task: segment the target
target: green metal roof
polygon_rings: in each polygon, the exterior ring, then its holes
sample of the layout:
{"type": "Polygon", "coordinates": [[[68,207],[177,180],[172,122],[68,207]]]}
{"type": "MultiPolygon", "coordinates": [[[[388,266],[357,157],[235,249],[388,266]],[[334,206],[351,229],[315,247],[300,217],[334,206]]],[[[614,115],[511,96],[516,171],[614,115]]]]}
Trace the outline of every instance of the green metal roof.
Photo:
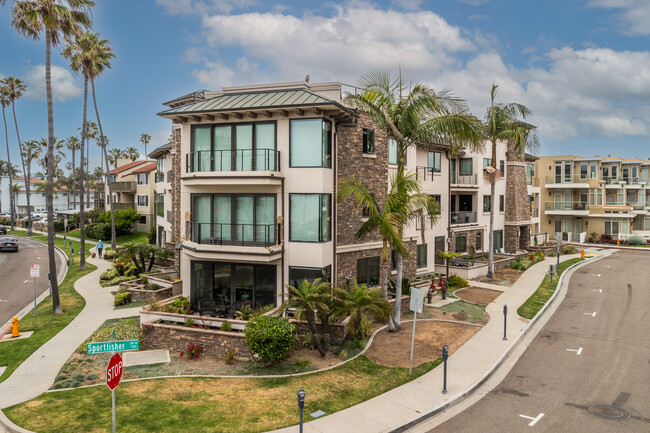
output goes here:
{"type": "Polygon", "coordinates": [[[162,116],[177,115],[184,115],[222,111],[265,109],[288,107],[327,105],[335,105],[351,114],[351,110],[335,101],[328,99],[304,89],[287,89],[283,90],[254,91],[242,93],[231,93],[219,95],[213,98],[200,101],[169,109],[157,114],[162,116]]]}

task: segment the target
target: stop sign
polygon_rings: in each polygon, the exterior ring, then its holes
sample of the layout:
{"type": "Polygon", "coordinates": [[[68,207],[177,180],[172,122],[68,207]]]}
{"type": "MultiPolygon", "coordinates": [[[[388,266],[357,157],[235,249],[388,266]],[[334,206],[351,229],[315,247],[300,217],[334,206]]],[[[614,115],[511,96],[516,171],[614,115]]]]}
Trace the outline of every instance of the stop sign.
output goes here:
{"type": "Polygon", "coordinates": [[[118,386],[122,376],[123,362],[121,355],[119,353],[115,353],[110,359],[107,369],[107,376],[106,383],[109,388],[113,390],[118,386]]]}

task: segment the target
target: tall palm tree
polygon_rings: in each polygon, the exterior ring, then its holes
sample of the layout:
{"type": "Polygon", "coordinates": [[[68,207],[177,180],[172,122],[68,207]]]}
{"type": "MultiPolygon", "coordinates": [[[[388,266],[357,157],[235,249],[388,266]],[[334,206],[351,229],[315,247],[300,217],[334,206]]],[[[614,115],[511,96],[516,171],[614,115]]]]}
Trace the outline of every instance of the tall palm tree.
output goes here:
{"type": "MultiPolygon", "coordinates": [[[[367,211],[368,218],[354,236],[360,239],[376,231],[382,236],[382,292],[387,299],[387,279],[386,264],[389,257],[389,247],[396,251],[399,256],[409,257],[409,254],[402,236],[403,227],[407,224],[426,217],[432,225],[438,221],[439,204],[434,198],[427,194],[421,192],[421,183],[417,181],[414,173],[406,174],[402,171],[396,170],[390,178],[390,189],[383,208],[380,207],[371,191],[357,178],[342,179],[338,185],[337,199],[341,200],[353,197],[355,204],[367,211]]],[[[401,275],[398,268],[396,291],[396,298],[393,313],[393,317],[389,318],[389,329],[400,329],[401,315],[401,275]]]]}
{"type": "MultiPolygon", "coordinates": [[[[8,131],[6,119],[6,107],[10,104],[9,93],[8,89],[5,85],[0,88],[0,105],[2,108],[2,112],[4,124],[5,132],[5,136],[7,155],[7,161],[9,166],[11,166],[11,153],[9,147],[8,135],[8,131]]],[[[13,194],[10,194],[10,220],[11,230],[15,229],[15,216],[13,212],[14,207],[14,203],[13,194]]],[[[9,179],[9,186],[11,192],[13,189],[13,178],[10,174],[9,179]]]]}
{"type": "MultiPolygon", "coordinates": [[[[347,93],[346,98],[347,103],[368,113],[375,122],[397,143],[398,155],[398,173],[404,175],[406,150],[410,147],[421,147],[425,148],[437,145],[465,145],[474,148],[480,147],[482,138],[480,121],[470,114],[464,101],[452,95],[448,88],[438,92],[423,84],[410,85],[400,77],[392,79],[390,73],[381,71],[371,71],[359,79],[361,93],[347,93]]],[[[397,271],[396,308],[400,303],[402,288],[402,262],[403,254],[398,254],[396,262],[397,271]]],[[[403,228],[399,228],[400,238],[403,228]]]]}
{"type": "Polygon", "coordinates": [[[491,203],[489,229],[489,250],[487,278],[493,278],[494,230],[494,218],[496,194],[496,182],[499,177],[499,171],[497,167],[497,141],[503,141],[514,143],[515,154],[522,156],[526,149],[536,152],[539,147],[539,142],[532,125],[522,122],[532,115],[532,111],[524,105],[517,103],[495,103],[498,85],[493,83],[490,94],[491,100],[485,116],[485,134],[491,145],[491,164],[484,169],[484,175],[491,184],[491,203]]]}
{"type": "MultiPolygon", "coordinates": [[[[43,32],[45,33],[45,46],[46,50],[45,73],[47,107],[48,117],[48,190],[46,196],[48,220],[48,245],[50,285],[52,291],[53,307],[53,314],[57,315],[62,313],[59,297],[54,246],[55,240],[53,211],[53,177],[54,171],[51,165],[54,160],[54,135],[53,104],[51,78],[51,46],[58,46],[64,36],[81,34],[83,28],[91,27],[91,21],[88,13],[94,4],[93,0],[33,0],[31,1],[17,1],[12,12],[12,25],[16,31],[24,36],[38,40],[43,32]]],[[[7,0],[1,0],[3,5],[7,0]]]]}
{"type": "Polygon", "coordinates": [[[142,133],[139,139],[140,142],[144,144],[145,150],[145,160],[148,160],[147,146],[150,142],[151,141],[151,137],[149,134],[144,133],[142,133]]]}
{"type": "MultiPolygon", "coordinates": [[[[14,184],[12,188],[11,189],[11,195],[13,196],[14,206],[15,206],[17,207],[17,197],[22,188],[19,184],[14,184]]],[[[10,211],[13,213],[17,214],[16,209],[15,207],[10,211]]]]}
{"type": "Polygon", "coordinates": [[[124,156],[130,159],[134,162],[138,160],[140,155],[139,151],[134,147],[128,147],[124,152],[124,156]]]}
{"type": "MultiPolygon", "coordinates": [[[[32,162],[40,158],[43,148],[34,140],[30,140],[23,143],[23,157],[25,161],[26,172],[25,183],[25,188],[27,196],[28,198],[31,193],[31,180],[32,172],[31,174],[32,162]]],[[[31,208],[28,201],[27,211],[28,225],[28,229],[27,231],[28,235],[32,235],[32,227],[31,208]]]]}
{"type": "Polygon", "coordinates": [[[71,176],[72,182],[69,186],[73,199],[73,206],[76,211],[76,203],[74,202],[75,194],[75,184],[74,180],[76,169],[76,151],[80,149],[81,144],[79,138],[75,136],[71,136],[66,139],[66,144],[67,148],[72,154],[72,165],[71,176]]]}
{"type": "Polygon", "coordinates": [[[125,151],[122,150],[117,148],[114,148],[109,150],[109,163],[115,168],[117,168],[117,166],[119,159],[125,156],[125,151]]]}

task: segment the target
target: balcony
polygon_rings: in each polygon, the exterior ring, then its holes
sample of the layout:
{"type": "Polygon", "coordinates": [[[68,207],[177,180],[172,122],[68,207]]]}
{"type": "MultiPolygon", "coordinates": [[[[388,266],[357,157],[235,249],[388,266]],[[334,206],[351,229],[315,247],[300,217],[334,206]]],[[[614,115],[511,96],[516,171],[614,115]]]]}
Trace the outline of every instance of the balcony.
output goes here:
{"type": "Polygon", "coordinates": [[[466,175],[461,175],[456,173],[452,173],[450,177],[450,182],[452,185],[473,186],[478,186],[478,178],[476,174],[466,175]]]}
{"type": "Polygon", "coordinates": [[[212,151],[208,150],[191,152],[186,155],[186,173],[205,172],[234,172],[257,171],[280,171],[280,152],[272,149],[242,149],[234,151],[212,151]]]}
{"type": "Polygon", "coordinates": [[[527,179],[527,185],[535,187],[539,187],[540,185],[539,178],[535,178],[537,177],[533,178],[527,179]]]}
{"type": "Polygon", "coordinates": [[[216,245],[248,246],[257,247],[266,247],[277,245],[276,232],[276,228],[274,224],[231,224],[209,223],[188,222],[186,228],[189,232],[188,237],[191,241],[199,244],[216,245]]]}
{"type": "Polygon", "coordinates": [[[136,182],[132,181],[125,181],[123,182],[111,182],[110,185],[111,189],[113,193],[117,192],[130,193],[135,193],[136,191],[136,182]]]}
{"type": "MultiPolygon", "coordinates": [[[[585,188],[589,188],[589,182],[590,178],[585,176],[577,175],[568,176],[562,175],[545,175],[545,185],[557,185],[555,186],[564,185],[570,185],[571,188],[576,187],[585,188]]],[[[590,179],[596,179],[595,177],[590,179]]]]}
{"type": "Polygon", "coordinates": [[[163,173],[157,172],[155,174],[155,183],[164,182],[165,178],[163,173]]]}
{"type": "Polygon", "coordinates": [[[451,212],[451,224],[463,224],[476,223],[476,212],[472,211],[464,211],[462,212],[451,212]]]}
{"type": "Polygon", "coordinates": [[[425,181],[433,181],[434,179],[434,173],[439,173],[439,171],[435,171],[432,167],[421,166],[417,166],[415,174],[416,174],[416,180],[425,181]]]}
{"type": "Polygon", "coordinates": [[[535,208],[531,209],[530,214],[531,212],[531,218],[539,218],[539,210],[536,206],[535,208]]]}
{"type": "Polygon", "coordinates": [[[546,202],[544,207],[546,215],[589,215],[589,206],[588,202],[573,202],[575,201],[567,202],[557,202],[554,201],[550,202],[546,202]]]}

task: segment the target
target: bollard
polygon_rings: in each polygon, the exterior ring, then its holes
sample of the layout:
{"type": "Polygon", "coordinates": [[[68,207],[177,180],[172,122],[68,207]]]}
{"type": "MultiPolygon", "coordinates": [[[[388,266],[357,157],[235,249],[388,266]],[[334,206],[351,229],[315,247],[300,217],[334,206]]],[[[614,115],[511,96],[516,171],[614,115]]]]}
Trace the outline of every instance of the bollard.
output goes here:
{"type": "Polygon", "coordinates": [[[443,369],[443,387],[442,394],[446,394],[447,392],[446,386],[447,380],[447,366],[448,352],[449,350],[447,345],[444,345],[442,350],[443,364],[444,362],[443,369]]]}
{"type": "Polygon", "coordinates": [[[303,411],[304,407],[305,393],[304,389],[299,389],[297,393],[299,412],[299,432],[302,433],[303,431],[303,411]]]}
{"type": "Polygon", "coordinates": [[[21,336],[20,335],[19,330],[20,327],[19,320],[17,317],[14,317],[10,326],[10,327],[12,331],[12,338],[21,336]]]}
{"type": "Polygon", "coordinates": [[[503,309],[504,319],[504,333],[503,340],[506,341],[507,341],[506,333],[507,317],[507,305],[504,305],[503,309]]]}

